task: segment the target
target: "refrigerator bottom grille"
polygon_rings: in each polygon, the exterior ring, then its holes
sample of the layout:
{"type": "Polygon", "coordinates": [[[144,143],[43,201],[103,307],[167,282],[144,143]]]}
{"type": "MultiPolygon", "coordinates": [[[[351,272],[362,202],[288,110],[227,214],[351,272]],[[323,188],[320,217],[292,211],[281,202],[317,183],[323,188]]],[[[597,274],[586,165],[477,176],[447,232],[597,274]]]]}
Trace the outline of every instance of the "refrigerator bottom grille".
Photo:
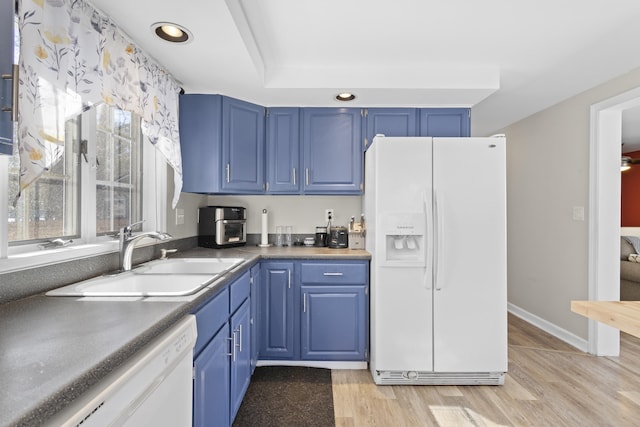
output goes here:
{"type": "Polygon", "coordinates": [[[455,373],[439,372],[401,371],[373,371],[372,374],[375,383],[381,385],[503,385],[505,378],[505,372],[471,372],[465,373],[453,372],[455,373]]]}

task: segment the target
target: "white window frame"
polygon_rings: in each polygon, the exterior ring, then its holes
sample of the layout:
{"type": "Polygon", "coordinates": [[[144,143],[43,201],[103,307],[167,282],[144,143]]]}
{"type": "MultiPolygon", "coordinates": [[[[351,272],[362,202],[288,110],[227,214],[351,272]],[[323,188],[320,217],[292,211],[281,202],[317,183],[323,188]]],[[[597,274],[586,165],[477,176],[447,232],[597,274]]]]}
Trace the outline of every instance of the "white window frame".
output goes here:
{"type": "MultiPolygon", "coordinates": [[[[36,244],[32,244],[9,247],[8,242],[8,174],[8,156],[0,156],[0,221],[0,274],[35,267],[61,262],[74,260],[118,251],[118,239],[110,236],[96,236],[96,214],[95,181],[89,179],[89,168],[85,167],[81,168],[81,206],[80,211],[81,237],[68,246],[43,250],[36,244]]],[[[167,164],[163,156],[149,141],[147,137],[142,135],[142,193],[143,231],[166,230],[167,182],[167,164]]],[[[95,166],[95,146],[89,143],[89,167],[95,166]]],[[[83,138],[87,126],[83,125],[83,138]]],[[[93,109],[89,113],[96,114],[93,109]]]]}

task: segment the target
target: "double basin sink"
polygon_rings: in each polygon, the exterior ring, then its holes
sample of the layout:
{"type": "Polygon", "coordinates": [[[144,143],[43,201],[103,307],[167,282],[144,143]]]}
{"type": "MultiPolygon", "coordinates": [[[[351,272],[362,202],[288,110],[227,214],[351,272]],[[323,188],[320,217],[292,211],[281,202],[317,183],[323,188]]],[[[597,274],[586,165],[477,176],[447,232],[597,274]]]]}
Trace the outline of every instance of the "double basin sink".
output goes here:
{"type": "Polygon", "coordinates": [[[184,296],[193,294],[216,280],[230,270],[241,264],[244,260],[240,258],[175,258],[163,260],[154,260],[135,267],[131,270],[112,275],[102,276],[76,283],[47,292],[47,296],[119,297],[174,296],[184,296]]]}

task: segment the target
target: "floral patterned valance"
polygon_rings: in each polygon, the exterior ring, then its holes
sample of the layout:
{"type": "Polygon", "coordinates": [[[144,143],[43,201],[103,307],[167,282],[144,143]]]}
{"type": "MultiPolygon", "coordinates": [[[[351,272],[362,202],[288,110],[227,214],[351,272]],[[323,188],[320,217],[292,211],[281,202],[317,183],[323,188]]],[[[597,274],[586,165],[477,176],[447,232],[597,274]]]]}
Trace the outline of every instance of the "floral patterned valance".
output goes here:
{"type": "Polygon", "coordinates": [[[108,19],[84,0],[19,0],[20,55],[19,104],[18,113],[18,146],[20,157],[20,188],[24,189],[61,158],[64,149],[65,121],[98,103],[104,102],[118,108],[136,113],[141,116],[143,133],[165,157],[174,170],[175,191],[173,201],[175,208],[182,186],[182,172],[178,126],[178,112],[179,86],[169,74],[153,62],[108,19]]]}

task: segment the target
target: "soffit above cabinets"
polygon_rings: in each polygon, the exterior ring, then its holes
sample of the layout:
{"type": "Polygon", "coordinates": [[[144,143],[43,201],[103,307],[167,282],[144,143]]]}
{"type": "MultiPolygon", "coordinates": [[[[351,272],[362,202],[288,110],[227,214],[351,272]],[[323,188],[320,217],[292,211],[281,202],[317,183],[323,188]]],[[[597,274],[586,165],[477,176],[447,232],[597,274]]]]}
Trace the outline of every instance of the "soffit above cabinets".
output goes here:
{"type": "Polygon", "coordinates": [[[560,101],[640,66],[640,56],[632,53],[640,49],[640,3],[636,0],[580,0],[521,2],[509,0],[371,0],[329,0],[312,2],[295,0],[138,0],[125,3],[108,0],[89,0],[108,15],[135,41],[178,79],[187,92],[220,93],[268,106],[336,106],[335,94],[346,89],[358,95],[348,106],[416,106],[420,107],[451,106],[473,107],[474,134],[490,133],[560,101]],[[176,22],[193,32],[193,40],[183,45],[171,45],[155,37],[149,26],[158,21],[176,22]]]}

